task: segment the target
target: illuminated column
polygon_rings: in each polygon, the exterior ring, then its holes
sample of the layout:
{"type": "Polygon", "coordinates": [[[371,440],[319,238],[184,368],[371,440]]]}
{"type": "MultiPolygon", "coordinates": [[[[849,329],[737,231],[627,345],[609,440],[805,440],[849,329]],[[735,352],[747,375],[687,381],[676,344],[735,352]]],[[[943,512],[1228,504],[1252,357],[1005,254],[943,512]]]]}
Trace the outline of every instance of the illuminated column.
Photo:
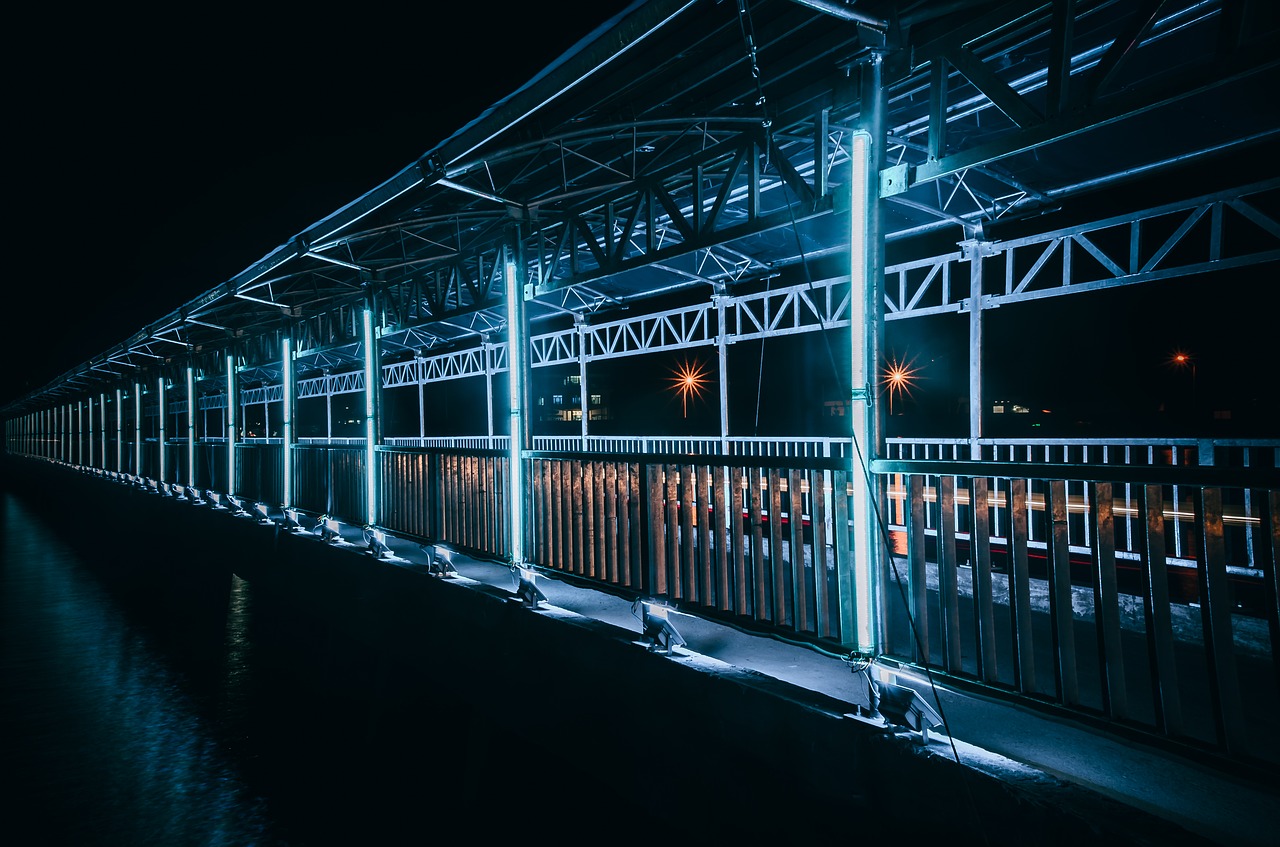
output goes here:
{"type": "Polygon", "coordinates": [[[366,474],[366,524],[377,525],[379,498],[376,447],[380,435],[379,416],[379,399],[381,383],[379,340],[374,324],[374,294],[370,289],[363,313],[365,408],[366,474]]]}
{"type": "Polygon", "coordinates": [[[142,383],[136,380],[133,387],[135,424],[134,429],[134,473],[141,477],[142,473],[142,383]]]}
{"type": "Polygon", "coordinates": [[[711,298],[716,309],[717,317],[717,337],[716,342],[718,363],[721,455],[728,455],[729,415],[729,385],[727,355],[725,296],[717,294],[711,298]]]}
{"type": "Polygon", "coordinates": [[[588,447],[589,423],[589,404],[586,351],[586,337],[584,317],[579,313],[575,318],[576,339],[578,348],[577,355],[579,374],[579,391],[581,422],[581,430],[582,451],[586,451],[588,447]]]}
{"type": "Polygon", "coordinates": [[[961,243],[962,257],[970,263],[970,290],[967,306],[969,317],[968,403],[970,458],[977,461],[982,458],[979,440],[983,435],[983,410],[984,401],[982,387],[983,330],[983,257],[990,254],[989,245],[985,242],[970,240],[961,243]]]}
{"type": "Polygon", "coordinates": [[[485,392],[487,407],[487,432],[489,439],[488,445],[492,449],[495,432],[493,405],[493,388],[492,384],[494,369],[493,359],[496,347],[489,341],[489,337],[486,333],[482,338],[482,351],[486,388],[485,392]]]}
{"type": "Polygon", "coordinates": [[[99,430],[101,442],[101,450],[100,454],[101,466],[105,471],[107,468],[107,427],[106,408],[107,396],[105,392],[100,394],[99,414],[99,430]]]}
{"type": "Polygon", "coordinates": [[[507,314],[510,425],[509,430],[510,539],[512,566],[525,563],[524,546],[524,512],[526,500],[523,467],[523,454],[529,443],[529,426],[526,414],[528,376],[527,355],[527,320],[523,279],[520,235],[518,228],[513,230],[505,251],[504,277],[507,314]]]}
{"type": "Polygon", "coordinates": [[[166,419],[167,415],[165,378],[162,374],[157,380],[158,390],[158,444],[159,448],[158,471],[157,480],[166,482],[166,419]]]}
{"type": "Polygon", "coordinates": [[[880,415],[875,400],[876,368],[880,354],[882,323],[882,246],[879,222],[879,184],[877,163],[883,143],[879,53],[873,53],[862,66],[863,79],[862,102],[869,105],[863,116],[869,131],[859,130],[852,135],[851,258],[850,276],[851,378],[851,421],[854,452],[850,477],[853,499],[852,573],[839,573],[841,597],[852,595],[853,605],[841,602],[841,630],[850,646],[863,653],[876,654],[880,641],[879,562],[882,549],[875,531],[879,486],[869,467],[878,453],[881,433],[880,415]]]}
{"type": "Polygon", "coordinates": [[[332,378],[326,369],[323,377],[324,381],[324,388],[326,404],[326,438],[331,440],[333,436],[332,427],[332,378]]]}
{"type": "Polygon", "coordinates": [[[187,435],[186,439],[187,447],[187,485],[195,488],[196,440],[196,428],[195,419],[197,404],[193,366],[189,363],[186,368],[187,420],[187,435]]]}
{"type": "Polygon", "coordinates": [[[90,395],[87,399],[88,433],[88,464],[90,467],[94,466],[95,456],[95,448],[94,439],[95,435],[94,422],[94,400],[90,395]]]}
{"type": "Polygon", "coordinates": [[[294,365],[294,346],[291,332],[285,332],[281,341],[282,364],[282,431],[283,474],[282,507],[293,506],[293,462],[294,430],[294,407],[296,396],[296,385],[294,365]]]}
{"type": "Polygon", "coordinates": [[[76,441],[77,445],[76,454],[76,463],[83,467],[85,458],[84,447],[84,425],[83,400],[78,400],[76,406],[76,441]]]}
{"type": "Polygon", "coordinates": [[[116,393],[116,471],[123,471],[124,469],[122,460],[123,456],[123,434],[122,389],[117,386],[116,393]]]}
{"type": "MultiPolygon", "coordinates": [[[[424,360],[420,354],[415,356],[415,378],[417,391],[419,426],[419,438],[423,439],[425,435],[424,379],[424,360]]],[[[487,355],[487,350],[482,350],[482,354],[487,355]]]]}
{"type": "Polygon", "coordinates": [[[227,457],[227,470],[226,489],[229,494],[236,494],[236,473],[237,461],[236,452],[237,428],[240,409],[238,375],[235,354],[229,350],[225,355],[226,371],[226,386],[227,396],[225,418],[227,457]]]}

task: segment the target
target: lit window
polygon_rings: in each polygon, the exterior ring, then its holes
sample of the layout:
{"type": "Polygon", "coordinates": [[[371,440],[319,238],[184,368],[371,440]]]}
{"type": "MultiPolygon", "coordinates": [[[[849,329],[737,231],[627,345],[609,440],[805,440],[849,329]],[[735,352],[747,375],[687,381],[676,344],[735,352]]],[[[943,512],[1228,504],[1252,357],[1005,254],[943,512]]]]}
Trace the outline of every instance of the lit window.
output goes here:
{"type": "Polygon", "coordinates": [[[564,401],[564,395],[558,394],[553,396],[553,403],[557,405],[563,405],[564,401]]]}
{"type": "Polygon", "coordinates": [[[590,405],[602,405],[602,395],[598,394],[594,394],[590,395],[590,405]]]}

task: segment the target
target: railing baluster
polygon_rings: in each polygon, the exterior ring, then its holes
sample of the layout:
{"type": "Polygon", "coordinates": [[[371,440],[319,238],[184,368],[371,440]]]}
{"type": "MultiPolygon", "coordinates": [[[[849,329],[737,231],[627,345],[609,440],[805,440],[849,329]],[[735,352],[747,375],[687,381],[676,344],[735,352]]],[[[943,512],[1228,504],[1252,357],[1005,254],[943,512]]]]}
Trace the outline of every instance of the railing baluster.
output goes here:
{"type": "Polygon", "coordinates": [[[699,577],[696,596],[699,603],[708,606],[714,606],[713,569],[711,543],[711,526],[713,519],[713,514],[710,508],[710,485],[709,470],[707,464],[699,464],[696,468],[696,493],[693,505],[696,510],[696,546],[699,577]]]}
{"type": "Polygon", "coordinates": [[[985,682],[995,682],[997,675],[996,642],[991,577],[991,566],[988,497],[988,480],[984,477],[975,477],[970,480],[971,522],[970,548],[972,589],[975,625],[977,676],[985,682]]]}
{"type": "Polygon", "coordinates": [[[788,491],[789,495],[788,517],[790,530],[788,543],[790,556],[789,571],[791,588],[792,610],[791,619],[795,628],[799,631],[806,632],[812,630],[812,621],[809,612],[810,591],[808,589],[810,571],[806,573],[804,549],[803,501],[801,480],[803,476],[801,471],[792,468],[789,475],[788,491]]]}
{"type": "Polygon", "coordinates": [[[770,468],[767,475],[768,485],[768,511],[769,543],[768,566],[772,581],[771,588],[770,618],[775,624],[784,625],[791,623],[789,605],[789,594],[788,587],[789,577],[782,552],[781,499],[781,482],[778,468],[770,468]]]}
{"type": "Polygon", "coordinates": [[[940,633],[943,656],[943,668],[949,673],[963,673],[958,598],[958,580],[955,538],[955,477],[948,475],[938,477],[938,502],[939,518],[937,534],[939,597],[941,612],[941,626],[940,633]]]}
{"type": "Polygon", "coordinates": [[[648,532],[649,546],[647,562],[648,568],[645,590],[655,596],[665,596],[667,592],[666,555],[666,499],[662,465],[654,463],[644,465],[648,481],[648,532]]]}
{"type": "Polygon", "coordinates": [[[685,464],[680,467],[679,505],[680,545],[678,595],[680,599],[696,601],[697,597],[695,582],[697,573],[695,558],[695,532],[694,528],[696,492],[695,487],[695,476],[692,464],[685,464]]]}
{"type": "Polygon", "coordinates": [[[1050,574],[1049,599],[1057,696],[1066,705],[1079,706],[1079,691],[1076,667],[1073,612],[1067,519],[1067,499],[1066,482],[1062,480],[1049,480],[1047,488],[1046,505],[1050,518],[1048,558],[1050,574]]]}
{"type": "Polygon", "coordinates": [[[749,523],[751,534],[751,562],[752,582],[751,611],[756,620],[770,620],[767,598],[767,573],[764,565],[763,540],[764,530],[762,514],[762,501],[764,494],[762,487],[762,479],[759,469],[753,466],[748,468],[749,523]]]}
{"type": "Polygon", "coordinates": [[[926,530],[925,475],[913,474],[908,477],[907,544],[909,604],[908,611],[911,617],[913,632],[912,646],[914,659],[917,663],[926,664],[930,661],[926,549],[927,539],[926,530]]]}
{"type": "Polygon", "coordinates": [[[1254,534],[1255,544],[1255,559],[1262,570],[1264,578],[1263,594],[1270,641],[1272,665],[1278,689],[1280,689],[1280,488],[1267,491],[1258,491],[1255,496],[1259,505],[1259,530],[1254,534]]]}
{"type": "Polygon", "coordinates": [[[1014,662],[1014,685],[1017,690],[1030,694],[1038,691],[1034,667],[1034,642],[1030,600],[1030,583],[1028,553],[1028,488],[1026,479],[1014,478],[1009,481],[1010,506],[1008,551],[1009,595],[1014,662]]]}
{"type": "Polygon", "coordinates": [[[1218,741],[1229,753],[1245,752],[1245,727],[1237,674],[1232,631],[1232,607],[1227,580],[1222,520],[1221,489],[1205,486],[1194,500],[1196,513],[1196,533],[1200,538],[1198,564],[1201,610],[1206,658],[1209,669],[1211,698],[1218,741]]]}
{"type": "Polygon", "coordinates": [[[1095,482],[1091,484],[1094,546],[1093,551],[1093,563],[1094,615],[1097,634],[1103,709],[1112,719],[1125,719],[1128,714],[1120,620],[1120,608],[1115,565],[1113,495],[1111,482],[1095,482]]]}
{"type": "Polygon", "coordinates": [[[830,606],[832,593],[829,581],[827,547],[829,542],[827,528],[827,478],[829,471],[815,470],[810,473],[810,522],[812,533],[812,564],[814,583],[815,628],[820,637],[829,638],[834,635],[830,606]]]}

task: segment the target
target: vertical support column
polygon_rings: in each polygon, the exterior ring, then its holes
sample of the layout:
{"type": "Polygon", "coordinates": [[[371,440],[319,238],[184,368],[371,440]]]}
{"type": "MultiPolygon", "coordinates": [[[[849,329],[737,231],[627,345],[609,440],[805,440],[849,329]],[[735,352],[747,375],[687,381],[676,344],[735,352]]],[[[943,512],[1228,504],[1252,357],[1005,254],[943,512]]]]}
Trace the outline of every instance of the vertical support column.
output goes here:
{"type": "Polygon", "coordinates": [[[292,333],[291,329],[284,331],[281,343],[282,365],[282,417],[281,439],[283,466],[282,478],[282,507],[286,508],[293,505],[293,451],[295,441],[294,410],[296,398],[296,382],[294,362],[295,353],[292,333]]]}
{"type": "Polygon", "coordinates": [[[166,380],[162,374],[157,380],[158,394],[158,468],[157,479],[161,482],[166,481],[166,421],[167,415],[166,380]]]}
{"type": "Polygon", "coordinates": [[[982,314],[984,298],[982,261],[989,251],[989,246],[984,242],[973,240],[961,243],[962,253],[970,264],[970,290],[967,307],[969,318],[969,383],[968,400],[970,459],[982,460],[980,440],[983,435],[983,407],[984,401],[982,388],[983,326],[982,314]]]}
{"type": "Polygon", "coordinates": [[[841,631],[845,642],[861,653],[875,655],[883,637],[882,629],[879,566],[883,551],[876,532],[875,507],[879,499],[879,481],[869,473],[870,463],[878,453],[883,429],[882,416],[874,400],[876,367],[879,360],[883,329],[882,277],[883,247],[880,220],[878,165],[884,146],[883,92],[881,86],[881,53],[873,50],[861,66],[864,127],[851,135],[853,177],[851,181],[850,232],[851,417],[853,452],[850,480],[853,496],[853,544],[851,565],[852,574],[839,573],[842,600],[851,588],[853,608],[841,602],[841,631]]]}
{"type": "Polygon", "coordinates": [[[99,425],[101,449],[101,466],[105,471],[107,468],[107,439],[106,416],[106,392],[100,393],[99,418],[99,425]]]}
{"type": "Polygon", "coordinates": [[[486,385],[487,417],[487,432],[489,439],[489,446],[492,447],[495,433],[493,403],[493,391],[492,382],[495,369],[493,363],[496,345],[492,344],[487,334],[482,336],[482,354],[486,385]]]}
{"type": "Polygon", "coordinates": [[[225,427],[227,454],[227,470],[226,490],[229,495],[236,494],[237,452],[236,444],[238,435],[238,426],[240,415],[240,397],[238,373],[234,351],[227,350],[225,357],[227,402],[226,400],[225,427]]]}
{"type": "Polygon", "coordinates": [[[134,471],[137,476],[142,476],[142,385],[140,381],[135,381],[133,387],[135,424],[134,431],[134,448],[135,454],[134,471]]]}
{"type": "Polygon", "coordinates": [[[85,442],[83,401],[78,399],[76,416],[77,422],[77,464],[81,466],[85,465],[85,442]]]}
{"type": "Polygon", "coordinates": [[[195,387],[194,370],[192,364],[188,363],[186,370],[186,404],[187,408],[186,421],[186,485],[195,488],[196,430],[195,418],[197,407],[195,387]]]}
{"type": "Polygon", "coordinates": [[[117,471],[124,472],[123,457],[123,393],[121,388],[117,386],[116,393],[116,467],[117,471]]]}
{"type": "Polygon", "coordinates": [[[526,413],[528,390],[526,287],[523,280],[523,265],[521,233],[517,225],[512,228],[506,245],[504,274],[507,315],[510,425],[509,430],[510,540],[511,562],[514,567],[525,563],[524,543],[524,513],[526,501],[523,467],[524,453],[528,447],[530,430],[526,413]]]}
{"type": "Polygon", "coordinates": [[[379,408],[381,377],[378,329],[374,325],[375,296],[371,288],[368,292],[363,314],[365,407],[366,471],[366,524],[376,525],[378,517],[379,496],[376,449],[380,435],[379,408]]]}
{"type": "MultiPolygon", "coordinates": [[[[424,375],[424,359],[420,354],[415,357],[415,367],[414,371],[417,391],[419,427],[419,439],[425,439],[424,375]]],[[[483,349],[487,344],[487,339],[483,339],[482,344],[482,355],[486,356],[487,363],[487,349],[483,349]]]]}
{"type": "Polygon", "coordinates": [[[331,440],[333,436],[332,427],[332,377],[326,369],[323,376],[323,382],[326,405],[326,439],[331,440]]]}
{"type": "Polygon", "coordinates": [[[581,448],[585,453],[588,448],[589,422],[589,400],[586,353],[585,348],[585,323],[583,315],[575,315],[575,325],[579,374],[581,427],[581,448]]]}
{"type": "Polygon", "coordinates": [[[717,325],[716,346],[718,367],[720,426],[720,447],[721,455],[728,455],[729,417],[729,388],[726,329],[726,299],[723,294],[716,294],[711,298],[716,309],[717,325]]]}
{"type": "Polygon", "coordinates": [[[95,437],[94,422],[94,401],[91,395],[87,400],[88,434],[88,466],[92,467],[94,464],[95,454],[94,435],[95,437]]]}

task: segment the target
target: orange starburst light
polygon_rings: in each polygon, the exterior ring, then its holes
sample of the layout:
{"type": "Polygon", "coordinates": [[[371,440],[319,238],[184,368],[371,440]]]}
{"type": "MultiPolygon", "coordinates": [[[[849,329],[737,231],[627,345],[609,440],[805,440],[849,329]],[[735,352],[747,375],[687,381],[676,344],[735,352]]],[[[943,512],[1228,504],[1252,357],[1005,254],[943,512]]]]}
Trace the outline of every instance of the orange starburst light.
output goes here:
{"type": "Polygon", "coordinates": [[[890,361],[882,372],[882,381],[889,399],[889,414],[893,415],[893,405],[895,395],[908,398],[917,379],[918,369],[911,363],[894,359],[890,361]]]}
{"type": "Polygon", "coordinates": [[[685,361],[672,370],[673,376],[669,378],[682,401],[682,415],[687,418],[687,405],[689,398],[700,399],[709,382],[708,375],[702,362],[698,361],[691,362],[685,361]]]}

